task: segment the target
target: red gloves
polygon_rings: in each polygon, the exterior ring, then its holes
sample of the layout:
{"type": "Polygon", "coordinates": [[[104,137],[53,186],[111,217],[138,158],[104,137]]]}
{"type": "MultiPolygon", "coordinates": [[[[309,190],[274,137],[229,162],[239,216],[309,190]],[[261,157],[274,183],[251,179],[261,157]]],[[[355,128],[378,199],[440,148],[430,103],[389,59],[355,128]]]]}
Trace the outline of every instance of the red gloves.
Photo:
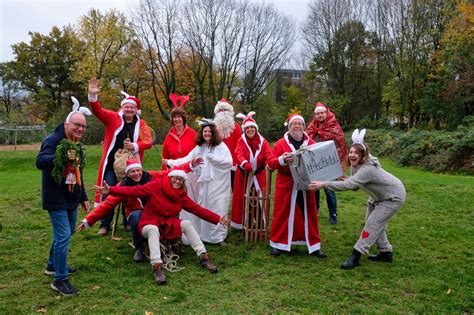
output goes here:
{"type": "Polygon", "coordinates": [[[249,173],[253,170],[252,165],[248,162],[246,162],[243,167],[244,171],[248,173],[249,173]]]}

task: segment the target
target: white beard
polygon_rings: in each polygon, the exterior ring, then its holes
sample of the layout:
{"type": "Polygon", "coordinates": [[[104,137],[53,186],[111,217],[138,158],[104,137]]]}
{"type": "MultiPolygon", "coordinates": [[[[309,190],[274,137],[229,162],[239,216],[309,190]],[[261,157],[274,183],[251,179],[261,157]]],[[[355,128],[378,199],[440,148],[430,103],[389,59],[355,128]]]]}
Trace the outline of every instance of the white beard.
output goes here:
{"type": "Polygon", "coordinates": [[[227,139],[231,134],[235,128],[233,113],[233,112],[228,111],[224,111],[222,112],[218,112],[215,116],[213,120],[220,134],[223,139],[227,139]]]}

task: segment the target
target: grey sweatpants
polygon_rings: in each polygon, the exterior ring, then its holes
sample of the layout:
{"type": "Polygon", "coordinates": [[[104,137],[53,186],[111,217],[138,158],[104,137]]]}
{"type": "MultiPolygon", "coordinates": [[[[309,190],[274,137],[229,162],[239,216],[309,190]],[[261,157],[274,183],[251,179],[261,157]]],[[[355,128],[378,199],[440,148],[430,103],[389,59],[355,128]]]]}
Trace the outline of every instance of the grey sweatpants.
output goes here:
{"type": "Polygon", "coordinates": [[[353,248],[360,252],[367,255],[369,253],[369,249],[372,245],[376,244],[380,252],[392,252],[392,246],[388,240],[386,233],[387,223],[390,218],[397,213],[402,206],[405,200],[397,199],[390,201],[384,201],[376,202],[370,199],[369,198],[367,209],[364,228],[359,239],[353,248]]]}

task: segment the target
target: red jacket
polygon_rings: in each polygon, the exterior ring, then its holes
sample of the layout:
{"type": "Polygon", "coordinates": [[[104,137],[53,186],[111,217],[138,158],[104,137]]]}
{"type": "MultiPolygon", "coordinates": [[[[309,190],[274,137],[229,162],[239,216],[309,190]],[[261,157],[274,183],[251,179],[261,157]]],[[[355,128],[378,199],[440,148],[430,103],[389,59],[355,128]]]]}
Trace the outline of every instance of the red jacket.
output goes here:
{"type": "MultiPolygon", "coordinates": [[[[100,163],[97,181],[97,185],[102,185],[105,170],[109,155],[115,144],[116,138],[119,132],[123,129],[124,123],[123,114],[121,110],[117,112],[111,110],[103,109],[99,101],[94,102],[89,102],[89,106],[92,112],[105,126],[105,130],[102,157],[100,163]]],[[[137,116],[138,120],[135,126],[134,137],[132,142],[136,143],[140,160],[143,162],[144,154],[144,150],[148,149],[152,147],[153,139],[145,121],[141,119],[137,116]]],[[[100,204],[100,195],[97,195],[95,199],[95,204],[100,204]]]]}
{"type": "MultiPolygon", "coordinates": [[[[320,241],[318,225],[318,218],[315,199],[315,194],[311,191],[303,191],[306,201],[304,209],[301,209],[296,200],[297,194],[296,185],[293,180],[289,165],[282,165],[280,157],[284,152],[295,152],[295,148],[291,144],[286,133],[284,137],[276,142],[273,148],[271,157],[268,163],[269,168],[277,171],[275,185],[275,192],[274,213],[270,233],[270,245],[275,248],[287,251],[291,251],[291,245],[307,245],[309,253],[313,252],[320,249],[320,241]]],[[[310,145],[315,142],[306,135],[304,145],[310,145]]]]}
{"type": "Polygon", "coordinates": [[[237,144],[242,135],[242,131],[240,127],[237,123],[233,122],[235,127],[234,129],[228,138],[222,140],[225,143],[229,150],[232,156],[233,162],[233,168],[234,170],[237,164],[238,164],[237,160],[236,151],[237,144]]]}
{"type": "MultiPolygon", "coordinates": [[[[195,139],[197,133],[193,129],[186,125],[184,132],[178,137],[175,127],[171,128],[164,141],[162,147],[162,153],[163,159],[176,159],[181,158],[187,156],[190,151],[196,146],[195,139]]],[[[166,169],[166,165],[162,165],[162,169],[166,169]]]]}
{"type": "MultiPolygon", "coordinates": [[[[255,154],[252,155],[244,133],[242,135],[238,142],[236,150],[237,163],[241,168],[247,162],[251,163],[254,171],[258,175],[254,176],[254,184],[258,192],[264,192],[266,188],[266,172],[265,167],[267,162],[271,156],[271,148],[267,140],[259,134],[255,136],[260,138],[260,144],[255,154]]],[[[238,167],[234,179],[234,188],[232,200],[232,208],[231,225],[236,228],[242,228],[243,221],[244,199],[245,189],[246,191],[245,175],[243,171],[238,167]]],[[[265,218],[266,221],[269,218],[265,218]]]]}
{"type": "Polygon", "coordinates": [[[337,121],[335,116],[328,108],[326,120],[323,123],[319,123],[315,118],[311,121],[306,130],[306,132],[310,138],[316,141],[319,136],[319,141],[324,141],[333,140],[335,143],[339,158],[344,171],[348,168],[347,159],[348,151],[345,140],[344,132],[342,128],[337,121]]]}
{"type": "MultiPolygon", "coordinates": [[[[109,195],[104,201],[85,217],[86,220],[89,226],[93,226],[97,221],[102,219],[106,217],[111,211],[114,211],[115,207],[121,203],[124,205],[127,219],[132,211],[139,210],[143,210],[143,204],[140,198],[129,198],[122,196],[117,196],[109,195]]],[[[166,176],[169,173],[161,171],[159,172],[152,171],[147,172],[151,175],[150,181],[160,177],[166,176]]],[[[120,181],[116,186],[121,186],[122,184],[120,181]]]]}
{"type": "Polygon", "coordinates": [[[175,189],[171,186],[170,177],[167,176],[159,178],[144,185],[132,187],[121,187],[115,186],[110,188],[109,194],[131,197],[144,197],[149,199],[144,209],[139,222],[140,235],[144,226],[149,225],[156,225],[159,229],[160,235],[160,239],[175,239],[182,236],[182,232],[180,224],[181,220],[177,217],[183,209],[211,223],[218,224],[220,217],[213,212],[200,206],[188,197],[187,192],[183,188],[179,189],[175,189]]]}

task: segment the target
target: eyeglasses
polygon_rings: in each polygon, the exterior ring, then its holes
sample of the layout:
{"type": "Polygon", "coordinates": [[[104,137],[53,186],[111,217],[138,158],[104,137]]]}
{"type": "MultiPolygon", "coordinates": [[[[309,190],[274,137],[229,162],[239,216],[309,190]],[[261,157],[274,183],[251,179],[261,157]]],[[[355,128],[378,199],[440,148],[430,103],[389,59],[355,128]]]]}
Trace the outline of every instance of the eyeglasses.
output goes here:
{"type": "Polygon", "coordinates": [[[184,182],[184,179],[181,177],[172,176],[171,179],[173,181],[178,182],[176,181],[183,182],[184,182]]]}
{"type": "Polygon", "coordinates": [[[86,125],[74,122],[69,122],[75,126],[73,127],[75,127],[79,129],[79,128],[86,129],[87,127],[86,125]]]}

